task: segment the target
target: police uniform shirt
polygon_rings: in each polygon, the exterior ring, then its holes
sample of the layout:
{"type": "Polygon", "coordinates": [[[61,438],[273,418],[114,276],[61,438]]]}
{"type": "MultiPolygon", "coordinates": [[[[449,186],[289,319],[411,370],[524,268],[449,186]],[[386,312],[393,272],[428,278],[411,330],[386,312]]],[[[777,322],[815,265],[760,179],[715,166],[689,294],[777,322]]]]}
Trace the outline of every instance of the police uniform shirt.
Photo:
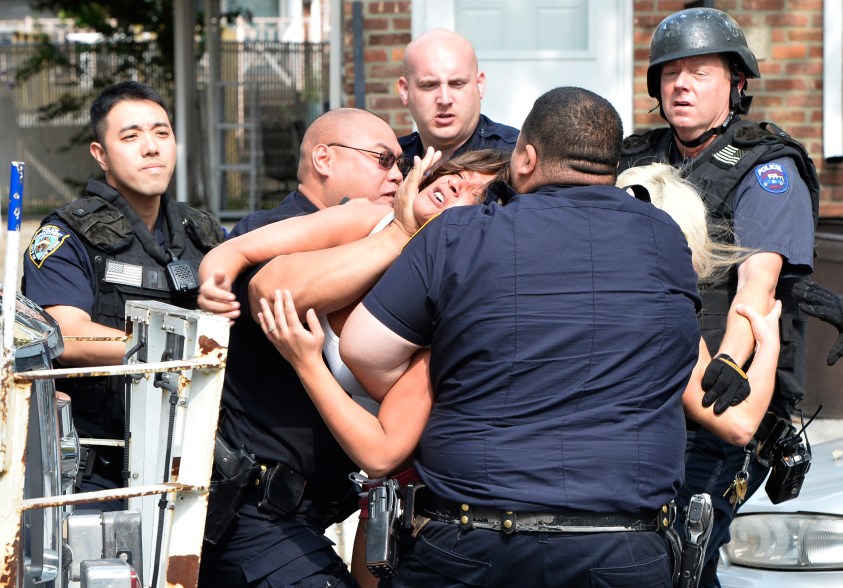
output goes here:
{"type": "Polygon", "coordinates": [[[656,508],[673,498],[682,481],[685,432],[681,396],[697,356],[699,332],[695,313],[700,304],[690,253],[681,231],[665,213],[613,187],[550,187],[532,194],[515,196],[505,207],[494,204],[449,209],[421,230],[365,299],[363,305],[390,330],[415,344],[432,347],[430,370],[436,400],[419,446],[416,466],[424,483],[436,494],[446,499],[516,511],[567,510],[632,513],[656,508]]]}
{"type": "MultiPolygon", "coordinates": [[[[496,149],[512,153],[519,133],[518,129],[493,121],[481,114],[477,127],[467,141],[454,152],[452,158],[467,152],[483,149],[496,149]]],[[[404,157],[412,161],[414,156],[424,157],[425,146],[423,146],[418,131],[398,138],[399,144],[401,145],[404,157]]]]}
{"type": "Polygon", "coordinates": [[[814,229],[810,197],[807,187],[799,174],[795,164],[789,157],[756,166],[752,173],[746,175],[737,189],[733,203],[734,213],[733,226],[737,243],[742,246],[760,251],[779,253],[783,258],[782,277],[797,277],[811,273],[813,265],[814,229]]]}
{"type": "MultiPolygon", "coordinates": [[[[244,273],[236,280],[233,290],[241,304],[241,313],[230,330],[229,351],[222,398],[223,416],[219,426],[224,438],[235,448],[243,445],[263,463],[269,465],[282,462],[307,478],[307,496],[329,501],[343,495],[350,485],[348,474],[359,469],[345,454],[330,432],[303,387],[294,369],[277,351],[251,316],[248,298],[248,283],[265,264],[261,264],[244,273]]],[[[241,220],[231,233],[232,237],[276,221],[315,212],[318,208],[299,192],[293,192],[276,208],[251,214],[241,220]]]]}
{"type": "MultiPolygon", "coordinates": [[[[40,307],[59,306],[71,306],[81,309],[93,317],[97,285],[96,275],[88,252],[79,237],[57,218],[40,227],[33,236],[24,255],[24,266],[23,293],[40,307]]],[[[163,211],[159,211],[152,236],[163,249],[166,245],[163,211]]]]}
{"type": "Polygon", "coordinates": [[[285,197],[280,205],[272,209],[255,211],[246,216],[238,222],[229,234],[229,239],[285,218],[316,212],[319,209],[303,195],[297,191],[293,191],[285,197]]]}

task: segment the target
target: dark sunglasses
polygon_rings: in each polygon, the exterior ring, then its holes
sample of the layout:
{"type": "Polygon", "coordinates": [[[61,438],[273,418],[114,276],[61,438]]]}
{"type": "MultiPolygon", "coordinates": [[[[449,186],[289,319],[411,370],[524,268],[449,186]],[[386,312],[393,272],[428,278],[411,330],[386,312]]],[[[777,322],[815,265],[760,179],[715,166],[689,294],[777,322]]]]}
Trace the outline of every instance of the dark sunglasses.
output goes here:
{"type": "Polygon", "coordinates": [[[379,152],[350,146],[336,143],[329,143],[328,146],[335,146],[355,150],[361,152],[372,154],[377,156],[378,161],[378,165],[389,171],[396,163],[403,176],[405,175],[413,168],[413,161],[405,158],[402,156],[397,156],[388,151],[379,152]]]}

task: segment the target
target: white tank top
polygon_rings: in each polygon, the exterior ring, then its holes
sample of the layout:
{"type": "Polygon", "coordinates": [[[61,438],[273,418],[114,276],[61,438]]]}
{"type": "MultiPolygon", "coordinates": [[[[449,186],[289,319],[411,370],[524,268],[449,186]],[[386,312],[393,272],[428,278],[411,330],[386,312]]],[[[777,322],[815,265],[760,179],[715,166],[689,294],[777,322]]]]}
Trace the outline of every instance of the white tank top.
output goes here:
{"type": "MultiPolygon", "coordinates": [[[[323,353],[326,362],[334,377],[343,389],[360,405],[373,415],[377,415],[380,404],[372,399],[350,370],[343,362],[339,353],[339,336],[333,331],[326,315],[320,313],[318,317],[325,335],[323,347],[323,353]]],[[[378,233],[394,219],[394,213],[389,213],[376,225],[370,234],[378,233]]]]}

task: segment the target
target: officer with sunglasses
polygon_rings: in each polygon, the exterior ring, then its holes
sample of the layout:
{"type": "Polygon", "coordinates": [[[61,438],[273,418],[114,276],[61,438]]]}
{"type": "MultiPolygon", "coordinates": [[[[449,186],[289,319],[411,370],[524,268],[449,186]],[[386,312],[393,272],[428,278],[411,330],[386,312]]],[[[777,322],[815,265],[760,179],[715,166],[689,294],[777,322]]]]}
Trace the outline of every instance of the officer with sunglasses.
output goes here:
{"type": "MultiPolygon", "coordinates": [[[[281,358],[251,316],[248,289],[253,277],[265,264],[258,265],[228,285],[221,273],[213,277],[221,287],[230,289],[240,305],[226,315],[233,320],[223,394],[219,437],[233,450],[242,449],[245,463],[253,463],[255,474],[243,486],[237,503],[213,504],[213,491],[208,512],[233,512],[231,525],[212,537],[207,524],[199,584],[204,587],[260,585],[357,586],[323,531],[357,510],[357,497],[347,473],[357,469],[334,439],[301,384],[293,368],[281,358]]],[[[298,172],[299,186],[276,208],[249,214],[231,232],[232,237],[285,218],[306,215],[359,197],[390,206],[403,176],[401,150],[395,135],[383,120],[364,110],[343,108],[330,111],[315,119],[304,135],[298,172]]],[[[218,517],[209,514],[212,523],[219,523],[218,517]]]]}

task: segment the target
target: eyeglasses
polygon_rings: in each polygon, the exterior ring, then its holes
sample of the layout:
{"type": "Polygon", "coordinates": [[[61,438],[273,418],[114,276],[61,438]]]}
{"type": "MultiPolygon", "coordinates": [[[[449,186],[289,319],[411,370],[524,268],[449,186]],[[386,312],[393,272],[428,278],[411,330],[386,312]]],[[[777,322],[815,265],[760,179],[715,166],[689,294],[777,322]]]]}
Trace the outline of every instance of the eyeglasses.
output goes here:
{"type": "Polygon", "coordinates": [[[396,164],[403,175],[407,175],[413,166],[413,162],[402,156],[397,156],[388,151],[379,152],[350,146],[342,144],[333,143],[329,143],[328,146],[335,146],[355,150],[361,152],[372,154],[377,156],[378,161],[378,165],[384,169],[389,170],[396,164]]]}

